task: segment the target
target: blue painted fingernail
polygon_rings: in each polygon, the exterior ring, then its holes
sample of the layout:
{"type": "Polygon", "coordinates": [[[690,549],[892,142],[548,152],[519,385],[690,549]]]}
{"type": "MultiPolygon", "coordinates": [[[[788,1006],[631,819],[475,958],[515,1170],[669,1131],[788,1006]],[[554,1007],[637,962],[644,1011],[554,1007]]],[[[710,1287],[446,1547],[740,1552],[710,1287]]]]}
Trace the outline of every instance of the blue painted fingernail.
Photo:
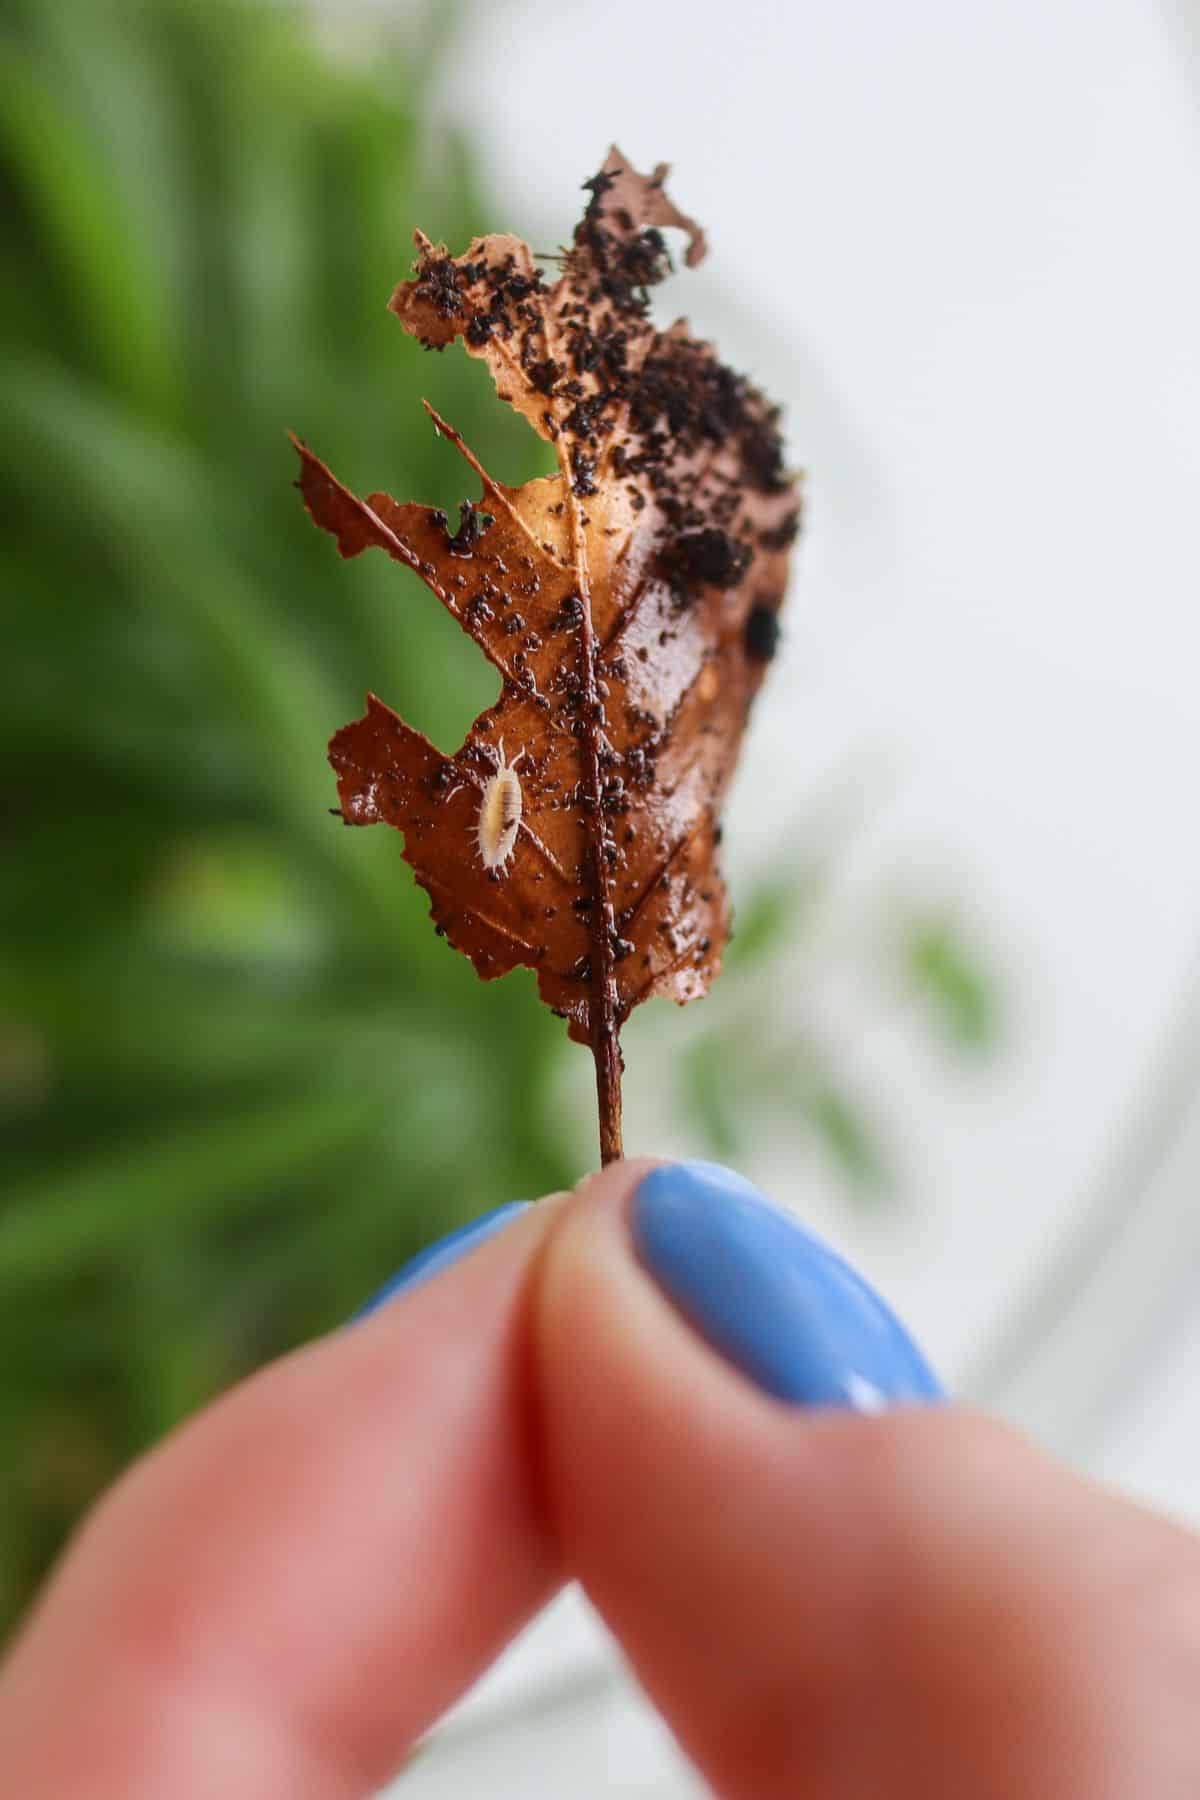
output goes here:
{"type": "Polygon", "coordinates": [[[497,1207],[453,1231],[418,1253],[353,1315],[352,1323],[364,1318],[398,1294],[432,1277],[461,1258],[500,1229],[514,1216],[528,1209],[531,1203],[527,1201],[514,1201],[497,1207]]]}
{"type": "Polygon", "coordinates": [[[898,1403],[929,1402],[945,1397],[939,1381],[903,1325],[877,1292],[839,1255],[791,1216],[766,1200],[745,1179],[711,1163],[690,1162],[656,1168],[642,1182],[633,1201],[633,1237],[641,1262],[687,1319],[712,1346],[768,1394],[801,1405],[847,1407],[868,1413],[898,1403]]]}

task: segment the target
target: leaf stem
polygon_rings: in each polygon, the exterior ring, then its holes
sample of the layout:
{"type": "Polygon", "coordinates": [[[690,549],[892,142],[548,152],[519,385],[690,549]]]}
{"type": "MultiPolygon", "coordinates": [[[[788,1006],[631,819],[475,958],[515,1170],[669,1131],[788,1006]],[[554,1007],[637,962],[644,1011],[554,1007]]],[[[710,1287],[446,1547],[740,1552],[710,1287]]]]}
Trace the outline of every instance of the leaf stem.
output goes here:
{"type": "Polygon", "coordinates": [[[597,684],[596,643],[592,620],[589,570],[581,510],[573,486],[572,471],[565,444],[559,443],[559,459],[569,508],[575,576],[581,601],[580,654],[583,697],[581,709],[588,815],[588,845],[593,891],[591,976],[592,996],[589,1012],[589,1033],[596,1075],[601,1161],[602,1167],[623,1157],[621,1079],[623,1064],[619,1042],[620,1012],[615,973],[615,921],[605,856],[605,836],[599,742],[603,710],[597,684]]]}

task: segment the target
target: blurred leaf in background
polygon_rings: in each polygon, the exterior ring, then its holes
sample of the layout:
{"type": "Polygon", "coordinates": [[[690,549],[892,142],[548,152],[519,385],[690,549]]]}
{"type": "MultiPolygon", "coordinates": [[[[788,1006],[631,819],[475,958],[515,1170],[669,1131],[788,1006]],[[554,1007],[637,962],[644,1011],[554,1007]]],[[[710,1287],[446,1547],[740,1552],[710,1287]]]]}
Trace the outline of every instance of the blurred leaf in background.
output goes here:
{"type": "Polygon", "coordinates": [[[3,738],[8,806],[0,897],[0,1096],[5,1150],[0,1226],[0,1616],[8,1616],[82,1504],[139,1446],[244,1367],[339,1319],[428,1235],[503,1198],[557,1187],[577,1175],[591,1148],[556,1137],[540,1098],[563,1039],[522,981],[489,990],[435,938],[389,834],[348,833],[326,810],[335,800],[324,744],[373,687],[440,740],[453,743],[492,694],[473,647],[381,558],[343,567],[302,515],[285,425],[336,452],[354,477],[443,504],[462,498],[462,476],[417,405],[424,385],[513,481],[537,472],[534,438],[493,403],[484,372],[463,358],[422,359],[385,312],[417,221],[459,245],[488,225],[464,144],[423,124],[420,101],[439,49],[432,10],[423,41],[361,70],[321,58],[295,13],[230,5],[102,7],[5,0],[2,51],[4,530],[3,738]]]}
{"type": "MultiPolygon", "coordinates": [[[[335,818],[324,744],[371,688],[444,745],[494,696],[482,659],[420,589],[381,557],[341,564],[301,514],[286,425],[334,457],[348,482],[450,506],[463,497],[461,469],[417,406],[425,390],[509,483],[540,472],[539,444],[492,396],[484,369],[464,357],[417,356],[385,310],[417,223],[459,248],[477,231],[515,223],[481,198],[467,145],[422,113],[445,37],[445,8],[406,9],[404,42],[360,62],[321,54],[299,11],[220,3],[79,4],[79,0],[0,0],[3,466],[4,652],[0,672],[6,792],[0,946],[0,1630],[13,1616],[84,1504],[143,1444],[244,1369],[345,1317],[419,1242],[492,1204],[568,1184],[594,1159],[593,1143],[551,1099],[568,1045],[525,979],[487,987],[435,937],[391,833],[347,832],[335,818]]],[[[768,1103],[823,1137],[853,1184],[875,1178],[877,1154],[862,1112],[813,1046],[773,1057],[768,1103]]],[[[678,1065],[681,1102],[710,1149],[737,1154],[735,1083],[755,1080],[725,1036],[737,1022],[717,1011],[678,1065]]],[[[979,1036],[987,1014],[969,964],[934,925],[911,951],[911,974],[962,1037],[979,1036]]],[[[766,965],[804,905],[803,879],[744,897],[736,966],[766,965]]]]}
{"type": "Polygon", "coordinates": [[[673,1031],[670,1071],[679,1111],[710,1153],[733,1164],[751,1164],[764,1143],[813,1146],[834,1174],[848,1203],[861,1207],[899,1198],[908,1183],[904,1157],[893,1141],[893,1119],[866,1072],[865,1044],[885,1034],[900,1041],[906,1063],[922,1050],[960,1063],[988,1055],[1000,1039],[999,995],[985,959],[953,910],[893,881],[844,879],[888,784],[877,769],[864,786],[862,769],[837,772],[807,817],[782,834],[772,870],[743,894],[722,980],[702,1008],[691,1009],[673,1031]]]}

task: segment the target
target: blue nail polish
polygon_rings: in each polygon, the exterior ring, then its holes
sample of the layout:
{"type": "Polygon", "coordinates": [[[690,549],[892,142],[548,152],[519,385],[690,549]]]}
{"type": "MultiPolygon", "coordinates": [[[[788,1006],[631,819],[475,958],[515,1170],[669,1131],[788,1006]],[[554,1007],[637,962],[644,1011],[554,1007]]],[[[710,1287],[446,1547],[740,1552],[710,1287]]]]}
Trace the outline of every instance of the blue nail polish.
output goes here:
{"type": "Polygon", "coordinates": [[[714,1164],[691,1162],[657,1168],[642,1181],[633,1203],[633,1236],[640,1260],[674,1303],[708,1342],[768,1394],[801,1405],[846,1407],[869,1413],[897,1403],[929,1402],[943,1397],[943,1389],[920,1351],[888,1305],[846,1261],[790,1215],[768,1202],[744,1179],[714,1164]]]}
{"type": "Polygon", "coordinates": [[[504,1226],[510,1218],[528,1209],[530,1201],[514,1201],[500,1206],[463,1225],[420,1251],[353,1315],[352,1323],[364,1318],[398,1294],[430,1278],[461,1258],[504,1226]]]}

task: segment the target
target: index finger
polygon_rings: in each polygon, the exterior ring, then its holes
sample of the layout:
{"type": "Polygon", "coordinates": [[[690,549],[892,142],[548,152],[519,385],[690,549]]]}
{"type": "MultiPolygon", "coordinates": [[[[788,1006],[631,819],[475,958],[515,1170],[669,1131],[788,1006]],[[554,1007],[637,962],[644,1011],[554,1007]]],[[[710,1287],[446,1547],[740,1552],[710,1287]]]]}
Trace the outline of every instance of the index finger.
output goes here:
{"type": "Polygon", "coordinates": [[[0,1760],[6,1791],[69,1800],[139,1800],[143,1795],[248,1800],[285,1793],[311,1800],[354,1800],[384,1784],[413,1742],[551,1594],[560,1576],[533,1479],[525,1360],[531,1272],[556,1208],[543,1201],[445,1271],[366,1321],[297,1352],[232,1391],[131,1470],[85,1524],[0,1674],[0,1760]]]}

